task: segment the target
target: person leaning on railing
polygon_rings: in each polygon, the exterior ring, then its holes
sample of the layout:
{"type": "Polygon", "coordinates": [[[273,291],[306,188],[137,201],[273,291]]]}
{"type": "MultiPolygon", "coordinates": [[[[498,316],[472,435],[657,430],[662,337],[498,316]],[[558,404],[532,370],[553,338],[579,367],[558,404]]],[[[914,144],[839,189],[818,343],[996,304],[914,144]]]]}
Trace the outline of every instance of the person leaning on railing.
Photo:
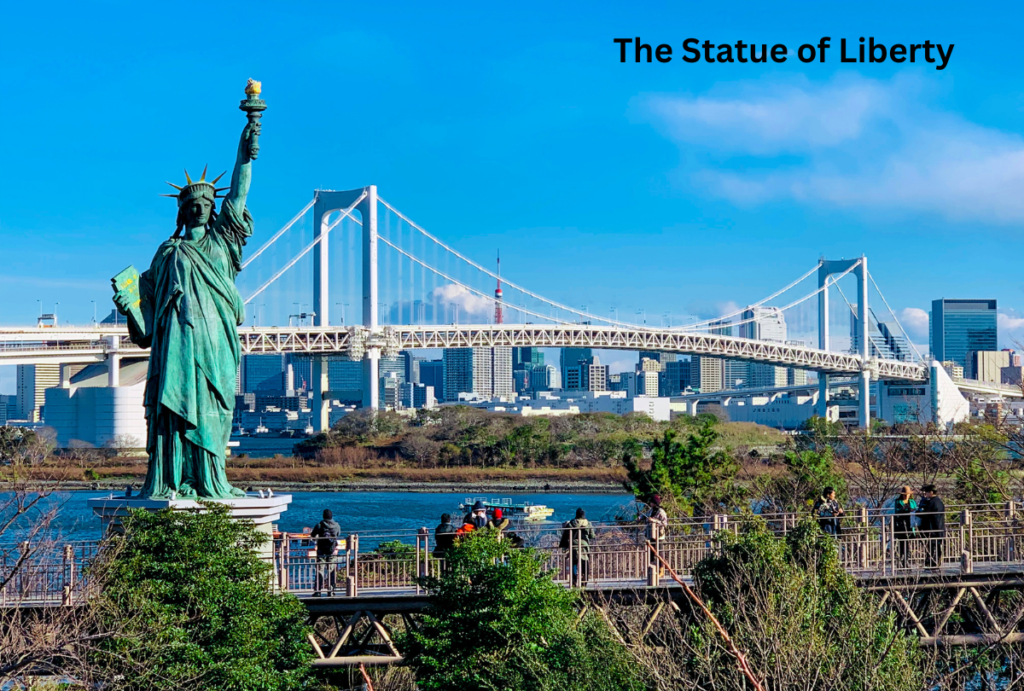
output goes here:
{"type": "Polygon", "coordinates": [[[445,513],[441,515],[441,522],[435,529],[435,547],[431,555],[437,558],[443,558],[446,552],[453,547],[456,538],[457,530],[452,523],[450,514],[445,513]]]}
{"type": "Polygon", "coordinates": [[[923,537],[927,538],[926,567],[930,569],[938,568],[941,564],[943,553],[943,544],[945,536],[945,509],[943,501],[938,495],[933,484],[927,484],[922,489],[922,494],[925,499],[921,502],[918,512],[920,519],[920,530],[923,537]]]}

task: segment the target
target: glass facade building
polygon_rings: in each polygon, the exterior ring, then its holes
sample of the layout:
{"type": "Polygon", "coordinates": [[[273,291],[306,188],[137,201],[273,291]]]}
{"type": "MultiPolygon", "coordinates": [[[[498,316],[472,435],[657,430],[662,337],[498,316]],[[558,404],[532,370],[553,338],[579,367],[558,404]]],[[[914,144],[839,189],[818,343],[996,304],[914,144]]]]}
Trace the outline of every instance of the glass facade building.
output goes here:
{"type": "Polygon", "coordinates": [[[969,351],[997,351],[997,301],[984,299],[940,299],[933,301],[930,319],[930,339],[933,358],[941,362],[953,362],[962,367],[967,367],[967,359],[969,351]]]}

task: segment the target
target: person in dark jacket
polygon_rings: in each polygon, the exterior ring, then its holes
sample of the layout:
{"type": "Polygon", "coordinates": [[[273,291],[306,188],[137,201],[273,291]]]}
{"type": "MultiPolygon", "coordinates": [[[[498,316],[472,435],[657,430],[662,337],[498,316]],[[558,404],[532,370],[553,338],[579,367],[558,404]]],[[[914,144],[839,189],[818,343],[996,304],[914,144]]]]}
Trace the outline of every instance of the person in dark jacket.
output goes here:
{"type": "Polygon", "coordinates": [[[331,509],[324,509],[323,518],[313,529],[310,534],[311,538],[316,538],[316,577],[314,597],[320,597],[326,584],[329,596],[333,596],[336,588],[336,554],[341,533],[340,525],[334,520],[331,509]]]}
{"type": "Polygon", "coordinates": [[[844,512],[836,497],[835,489],[831,487],[826,487],[822,493],[821,497],[816,501],[813,507],[813,513],[817,516],[820,527],[824,532],[836,536],[840,535],[841,531],[841,526],[840,522],[844,512]]]}
{"type": "Polygon", "coordinates": [[[482,501],[477,501],[472,508],[472,514],[471,521],[475,529],[481,529],[487,527],[489,523],[486,511],[486,507],[482,501]]]}
{"type": "Polygon", "coordinates": [[[590,542],[595,539],[595,533],[590,523],[586,518],[584,509],[578,508],[574,519],[564,524],[560,542],[560,547],[569,551],[569,572],[578,576],[578,584],[582,587],[586,586],[589,579],[589,560],[590,542]]]}
{"type": "Polygon", "coordinates": [[[923,537],[927,539],[926,564],[928,568],[937,568],[941,565],[943,553],[943,546],[945,535],[945,508],[942,499],[938,496],[934,485],[929,484],[922,487],[922,494],[924,498],[919,507],[918,512],[920,519],[920,531],[923,537]]]}
{"type": "Polygon", "coordinates": [[[432,554],[435,558],[443,558],[445,554],[454,544],[457,530],[451,521],[451,516],[446,513],[441,515],[441,522],[435,529],[435,547],[432,554]]]}
{"type": "Polygon", "coordinates": [[[915,500],[910,486],[904,486],[901,493],[894,503],[893,536],[898,565],[903,568],[907,568],[909,564],[910,540],[915,537],[915,530],[913,524],[913,513],[919,509],[915,500]]]}

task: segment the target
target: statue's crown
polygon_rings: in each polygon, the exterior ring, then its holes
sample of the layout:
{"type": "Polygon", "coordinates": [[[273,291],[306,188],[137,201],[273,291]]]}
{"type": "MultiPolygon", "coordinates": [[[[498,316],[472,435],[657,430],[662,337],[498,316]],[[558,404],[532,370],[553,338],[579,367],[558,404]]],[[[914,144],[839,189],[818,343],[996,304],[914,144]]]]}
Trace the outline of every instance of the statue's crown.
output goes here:
{"type": "Polygon", "coordinates": [[[179,191],[175,194],[165,194],[160,196],[176,198],[180,207],[187,200],[198,197],[203,197],[213,201],[218,197],[224,195],[218,194],[230,188],[227,187],[217,188],[216,184],[226,172],[219,175],[211,181],[205,181],[208,166],[205,166],[199,181],[193,181],[185,169],[186,186],[179,186],[169,182],[166,183],[179,191]]]}

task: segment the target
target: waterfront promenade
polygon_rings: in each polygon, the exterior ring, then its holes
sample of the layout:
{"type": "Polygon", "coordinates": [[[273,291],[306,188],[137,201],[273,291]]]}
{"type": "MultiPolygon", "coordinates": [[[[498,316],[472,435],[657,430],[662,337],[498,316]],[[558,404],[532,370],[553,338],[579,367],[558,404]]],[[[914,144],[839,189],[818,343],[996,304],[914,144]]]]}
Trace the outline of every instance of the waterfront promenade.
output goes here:
{"type": "MultiPolygon", "coordinates": [[[[862,588],[880,593],[880,605],[891,607],[928,644],[970,644],[992,640],[1024,642],[1024,632],[1017,632],[1017,619],[1004,621],[988,607],[997,592],[1024,589],[1024,515],[1015,502],[960,507],[946,513],[946,535],[933,542],[923,536],[903,541],[894,531],[892,514],[887,510],[854,509],[845,519],[837,543],[842,564],[862,588]],[[956,608],[969,605],[979,611],[977,631],[944,633],[944,628],[956,608]],[[941,557],[939,567],[927,568],[928,551],[937,547],[941,557]],[[950,595],[943,602],[917,594],[945,592],[950,595]]],[[[311,639],[318,666],[342,666],[361,663],[385,664],[401,660],[382,621],[388,616],[412,617],[430,602],[418,577],[439,574],[445,562],[435,556],[432,525],[417,530],[385,532],[364,531],[342,537],[334,567],[337,586],[333,596],[313,597],[317,568],[314,545],[306,534],[278,534],[272,543],[270,587],[294,594],[304,602],[314,622],[328,620],[334,633],[311,639]],[[349,639],[361,623],[379,633],[380,645],[353,648],[349,639]]],[[[582,591],[585,602],[629,601],[660,613],[667,603],[677,610],[686,596],[670,572],[689,583],[695,564],[718,549],[725,534],[739,531],[747,520],[762,520],[781,540],[800,522],[799,513],[761,514],[757,516],[723,515],[671,520],[666,530],[642,524],[593,523],[596,536],[588,550],[589,574],[583,582],[580,550],[559,547],[562,528],[557,524],[519,524],[514,531],[542,556],[554,581],[582,591]]],[[[89,566],[103,547],[98,540],[62,544],[24,543],[0,547],[0,575],[6,583],[0,590],[0,606],[31,607],[76,606],[90,595],[89,566]]]]}

